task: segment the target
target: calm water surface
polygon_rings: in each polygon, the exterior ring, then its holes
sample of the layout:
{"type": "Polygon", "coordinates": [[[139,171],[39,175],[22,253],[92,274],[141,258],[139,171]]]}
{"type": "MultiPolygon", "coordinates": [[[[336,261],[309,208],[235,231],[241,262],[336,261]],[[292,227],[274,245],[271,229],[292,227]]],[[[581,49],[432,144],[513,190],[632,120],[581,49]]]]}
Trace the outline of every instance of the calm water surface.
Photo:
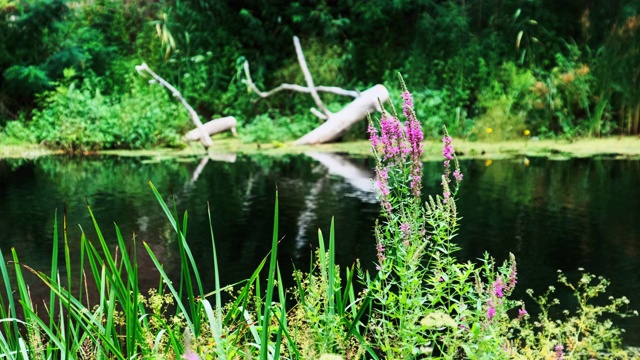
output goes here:
{"type": "MultiPolygon", "coordinates": [[[[365,158],[351,159],[340,155],[310,153],[305,155],[279,158],[228,156],[215,160],[188,159],[157,161],[134,158],[104,157],[50,157],[33,160],[0,160],[0,249],[6,256],[14,246],[24,264],[46,271],[51,258],[54,213],[61,219],[65,208],[72,247],[77,249],[82,227],[90,239],[97,239],[86,207],[89,203],[107,239],[115,243],[114,223],[126,234],[147,242],[172,274],[176,275],[178,254],[174,235],[146,181],[152,181],[167,200],[174,199],[179,212],[188,211],[188,240],[209,284],[213,284],[207,206],[210,205],[224,284],[247,278],[270,249],[275,191],[279,190],[281,247],[278,254],[285,274],[296,268],[307,269],[319,228],[328,233],[331,217],[335,216],[338,262],[349,266],[357,257],[367,267],[375,260],[372,229],[379,210],[375,193],[371,190],[372,160],[365,158]]],[[[576,159],[562,161],[532,159],[528,167],[515,160],[492,161],[471,160],[460,163],[465,175],[458,205],[461,221],[459,258],[474,261],[487,251],[500,261],[515,253],[520,277],[515,298],[526,298],[525,289],[532,288],[539,294],[555,282],[558,268],[570,276],[577,276],[579,267],[612,280],[611,295],[629,297],[633,308],[640,309],[640,160],[576,159]]],[[[441,162],[425,163],[423,182],[426,194],[438,193],[441,162]]],[[[626,343],[640,346],[640,319],[616,321],[627,329],[626,343]]],[[[157,274],[149,259],[141,259],[141,280],[148,286],[157,285],[157,274]]]]}

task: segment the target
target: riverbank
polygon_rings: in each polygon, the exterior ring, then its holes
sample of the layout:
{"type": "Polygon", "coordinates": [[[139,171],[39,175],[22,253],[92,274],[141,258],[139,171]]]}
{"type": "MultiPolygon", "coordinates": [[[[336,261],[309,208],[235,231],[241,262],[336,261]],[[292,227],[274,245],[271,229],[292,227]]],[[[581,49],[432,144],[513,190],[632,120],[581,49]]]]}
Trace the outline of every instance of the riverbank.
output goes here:
{"type": "MultiPolygon", "coordinates": [[[[483,142],[475,142],[459,139],[455,139],[454,145],[460,158],[474,158],[497,159],[527,157],[545,157],[558,160],[576,157],[587,157],[600,156],[610,158],[626,158],[640,159],[640,137],[634,136],[618,137],[578,139],[573,141],[559,140],[530,140],[483,142]]],[[[370,143],[364,140],[360,141],[309,146],[294,146],[289,143],[276,142],[267,144],[243,143],[238,139],[224,136],[214,138],[214,146],[208,151],[213,154],[244,154],[253,155],[257,154],[274,155],[296,154],[313,151],[318,152],[336,152],[364,156],[370,154],[370,143]]],[[[163,148],[144,150],[113,150],[103,151],[87,154],[97,154],[127,156],[155,157],[160,158],[193,156],[207,153],[199,144],[190,144],[182,149],[163,148]]],[[[0,145],[0,158],[31,158],[59,154],[62,152],[31,144],[21,145],[0,145]]],[[[435,160],[441,158],[441,142],[428,140],[424,144],[423,160],[435,160]]]]}

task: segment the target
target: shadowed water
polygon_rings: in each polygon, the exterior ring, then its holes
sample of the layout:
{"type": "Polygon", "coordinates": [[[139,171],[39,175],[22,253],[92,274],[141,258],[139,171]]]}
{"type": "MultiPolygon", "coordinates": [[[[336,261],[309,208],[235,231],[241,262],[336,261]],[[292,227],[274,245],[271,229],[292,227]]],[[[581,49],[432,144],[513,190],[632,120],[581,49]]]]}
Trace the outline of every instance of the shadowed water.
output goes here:
{"type": "MultiPolygon", "coordinates": [[[[50,157],[33,160],[0,160],[0,249],[7,257],[12,247],[16,248],[22,262],[40,270],[46,270],[50,263],[54,212],[61,220],[65,204],[71,249],[78,249],[81,225],[90,240],[97,240],[86,208],[89,203],[108,241],[115,245],[114,221],[128,240],[135,233],[136,239],[147,242],[165,265],[169,273],[175,274],[179,257],[174,235],[146,181],[151,180],[169,202],[173,199],[180,214],[188,210],[188,240],[210,290],[213,286],[212,266],[207,207],[210,203],[223,283],[231,283],[247,278],[270,249],[275,191],[279,191],[281,240],[279,254],[283,274],[291,273],[294,267],[308,270],[310,254],[316,243],[318,227],[327,234],[332,215],[336,222],[337,261],[348,266],[357,258],[369,269],[375,258],[372,230],[378,213],[378,205],[371,184],[373,160],[364,158],[352,159],[334,154],[310,154],[278,158],[229,156],[213,160],[190,159],[155,161],[133,158],[105,157],[50,157]]],[[[518,286],[514,298],[526,298],[525,288],[533,288],[539,294],[555,282],[557,268],[577,277],[579,267],[612,280],[611,293],[616,296],[627,295],[633,308],[640,308],[640,160],[577,159],[562,161],[532,159],[527,167],[519,160],[492,161],[470,160],[460,163],[465,176],[458,203],[462,231],[456,239],[463,249],[456,255],[461,259],[473,261],[487,251],[501,261],[514,253],[518,262],[518,286]]],[[[423,182],[426,194],[438,193],[442,163],[438,162],[425,163],[423,182]]],[[[640,319],[616,321],[627,329],[626,343],[640,346],[640,319]]],[[[139,269],[144,286],[157,286],[157,275],[152,263],[143,257],[139,269]]],[[[37,281],[31,278],[33,291],[37,294],[37,281]]],[[[72,250],[72,258],[80,256],[72,250]]]]}

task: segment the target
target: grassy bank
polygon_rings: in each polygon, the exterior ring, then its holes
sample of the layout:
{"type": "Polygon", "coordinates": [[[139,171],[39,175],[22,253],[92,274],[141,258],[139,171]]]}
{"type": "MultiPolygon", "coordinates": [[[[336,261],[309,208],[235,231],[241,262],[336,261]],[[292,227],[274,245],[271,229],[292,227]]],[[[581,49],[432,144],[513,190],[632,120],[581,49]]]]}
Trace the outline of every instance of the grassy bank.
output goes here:
{"type": "MultiPolygon", "coordinates": [[[[592,138],[578,139],[574,141],[558,140],[521,140],[486,142],[478,142],[461,140],[457,141],[457,150],[461,158],[480,158],[493,159],[526,157],[547,157],[557,159],[573,157],[583,157],[602,156],[618,158],[629,158],[636,159],[640,158],[640,138],[635,136],[626,136],[622,137],[592,138]]],[[[303,153],[309,151],[332,152],[346,153],[356,155],[371,155],[370,145],[368,141],[361,141],[327,144],[312,146],[293,146],[288,143],[271,143],[267,144],[245,143],[237,139],[223,136],[214,138],[214,146],[208,151],[213,154],[240,153],[249,155],[256,154],[278,155],[303,153]]],[[[176,157],[202,155],[207,151],[198,144],[189,144],[186,148],[180,149],[161,148],[131,151],[125,150],[117,150],[94,152],[86,154],[98,154],[124,156],[159,157],[176,157]]],[[[62,153],[61,151],[51,150],[41,146],[31,144],[15,145],[0,145],[0,158],[30,158],[62,153]]],[[[424,142],[423,160],[435,160],[440,158],[441,154],[440,141],[428,140],[424,142]]]]}

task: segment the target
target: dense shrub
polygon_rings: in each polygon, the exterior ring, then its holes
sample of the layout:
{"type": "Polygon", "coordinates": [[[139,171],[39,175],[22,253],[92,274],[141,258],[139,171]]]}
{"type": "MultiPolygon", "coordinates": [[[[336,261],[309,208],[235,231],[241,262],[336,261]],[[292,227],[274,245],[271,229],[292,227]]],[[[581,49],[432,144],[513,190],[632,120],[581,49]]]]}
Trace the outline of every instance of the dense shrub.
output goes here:
{"type": "Polygon", "coordinates": [[[164,89],[157,86],[149,86],[136,79],[131,79],[131,88],[127,93],[107,96],[101,93],[99,81],[91,77],[85,78],[82,83],[72,80],[73,72],[69,71],[66,81],[59,82],[54,90],[46,92],[41,98],[42,109],[34,110],[31,127],[37,141],[49,146],[74,152],[104,149],[123,148],[139,149],[154,146],[178,146],[180,133],[188,123],[188,114],[180,105],[172,101],[164,89]]]}

